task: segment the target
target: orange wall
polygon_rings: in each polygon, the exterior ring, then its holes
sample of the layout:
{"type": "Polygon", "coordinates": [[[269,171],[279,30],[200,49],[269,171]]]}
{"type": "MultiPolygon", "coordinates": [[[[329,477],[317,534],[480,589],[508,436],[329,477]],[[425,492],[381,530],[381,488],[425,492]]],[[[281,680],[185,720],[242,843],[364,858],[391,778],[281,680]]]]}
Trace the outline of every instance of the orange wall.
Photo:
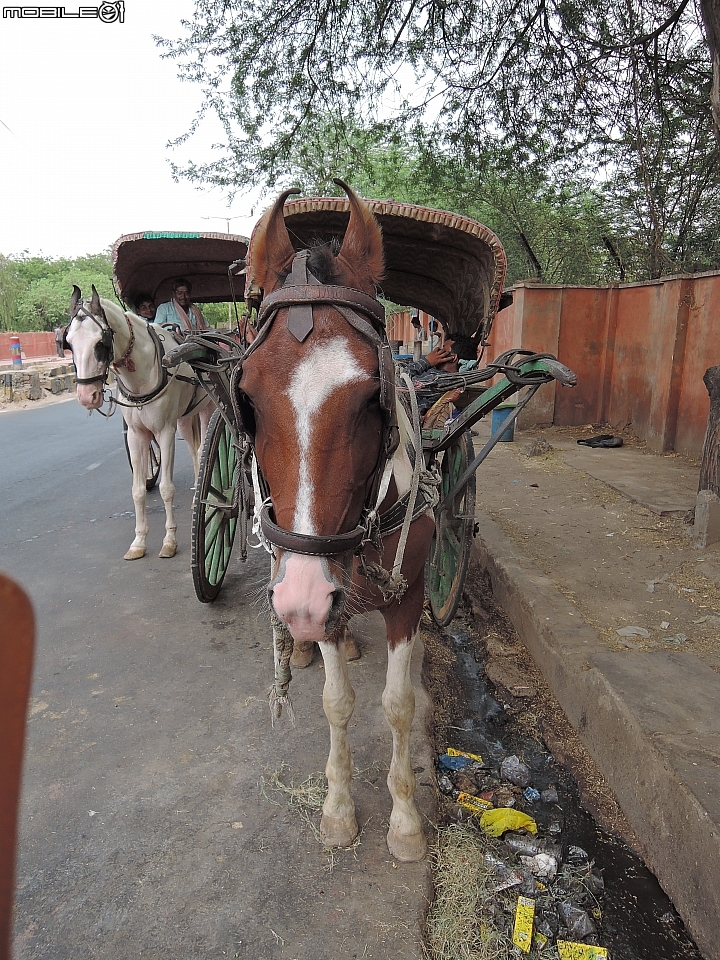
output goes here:
{"type": "Polygon", "coordinates": [[[56,357],[56,349],[55,336],[53,332],[25,332],[20,334],[0,333],[0,361],[11,360],[10,345],[10,336],[19,336],[23,356],[28,359],[36,357],[56,357]]]}
{"type": "Polygon", "coordinates": [[[578,374],[578,386],[572,390],[551,385],[541,388],[521,416],[522,424],[549,423],[564,425],[608,422],[618,430],[627,425],[656,452],[674,450],[698,458],[702,452],[709,402],[702,376],[708,367],[720,364],[720,273],[666,278],[656,282],[598,287],[563,287],[524,282],[513,288],[514,304],[497,315],[490,340],[489,359],[514,346],[553,354],[578,374]]]}

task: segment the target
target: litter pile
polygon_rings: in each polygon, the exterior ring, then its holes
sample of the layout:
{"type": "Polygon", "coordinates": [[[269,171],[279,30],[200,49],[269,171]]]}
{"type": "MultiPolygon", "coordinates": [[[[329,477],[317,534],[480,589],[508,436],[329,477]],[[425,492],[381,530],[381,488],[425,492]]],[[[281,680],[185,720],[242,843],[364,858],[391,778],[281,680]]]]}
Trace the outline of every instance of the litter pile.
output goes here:
{"type": "Polygon", "coordinates": [[[478,885],[477,913],[482,924],[489,925],[513,944],[516,952],[566,960],[599,960],[609,955],[600,944],[598,928],[602,918],[601,903],[604,887],[603,875],[582,847],[563,843],[563,814],[556,785],[548,782],[542,771],[534,771],[516,755],[484,761],[481,756],[450,748],[437,759],[438,787],[451,800],[450,819],[477,828],[478,856],[482,858],[484,882],[478,885]]]}

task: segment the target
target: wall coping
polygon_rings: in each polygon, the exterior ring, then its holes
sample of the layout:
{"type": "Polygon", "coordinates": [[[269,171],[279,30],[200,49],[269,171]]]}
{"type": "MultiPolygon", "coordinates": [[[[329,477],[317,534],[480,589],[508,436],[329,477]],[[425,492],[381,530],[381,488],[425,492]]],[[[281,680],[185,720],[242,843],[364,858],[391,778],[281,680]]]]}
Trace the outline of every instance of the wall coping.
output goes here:
{"type": "Polygon", "coordinates": [[[527,289],[580,289],[597,290],[624,289],[649,286],[653,286],[671,281],[720,276],[720,269],[695,273],[684,273],[669,275],[653,280],[593,285],[594,284],[554,284],[538,282],[530,278],[517,282],[508,290],[527,289]]]}

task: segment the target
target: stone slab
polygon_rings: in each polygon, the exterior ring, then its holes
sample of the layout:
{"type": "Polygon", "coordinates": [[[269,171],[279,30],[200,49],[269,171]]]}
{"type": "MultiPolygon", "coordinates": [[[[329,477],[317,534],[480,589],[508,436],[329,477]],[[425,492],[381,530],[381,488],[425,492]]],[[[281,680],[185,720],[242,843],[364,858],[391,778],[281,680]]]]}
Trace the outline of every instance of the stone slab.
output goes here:
{"type": "Polygon", "coordinates": [[[568,465],[582,471],[603,482],[632,501],[642,504],[654,513],[661,516],[685,514],[694,507],[698,487],[699,467],[692,466],[685,460],[668,456],[660,458],[663,462],[662,471],[657,469],[658,456],[640,453],[636,448],[590,448],[579,445],[575,441],[553,436],[551,441],[554,448],[559,451],[568,465]]]}

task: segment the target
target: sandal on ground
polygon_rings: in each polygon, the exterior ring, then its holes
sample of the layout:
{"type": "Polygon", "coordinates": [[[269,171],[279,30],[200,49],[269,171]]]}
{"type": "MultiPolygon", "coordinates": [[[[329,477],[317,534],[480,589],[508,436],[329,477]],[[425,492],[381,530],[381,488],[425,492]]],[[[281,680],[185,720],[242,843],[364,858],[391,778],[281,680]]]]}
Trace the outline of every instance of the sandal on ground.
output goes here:
{"type": "Polygon", "coordinates": [[[578,445],[584,445],[592,447],[596,447],[601,445],[603,441],[606,441],[612,439],[612,435],[599,435],[591,437],[576,440],[578,445]]]}
{"type": "Polygon", "coordinates": [[[578,440],[577,443],[592,448],[615,448],[623,446],[623,442],[622,437],[610,435],[599,435],[597,436],[578,440]]]}

